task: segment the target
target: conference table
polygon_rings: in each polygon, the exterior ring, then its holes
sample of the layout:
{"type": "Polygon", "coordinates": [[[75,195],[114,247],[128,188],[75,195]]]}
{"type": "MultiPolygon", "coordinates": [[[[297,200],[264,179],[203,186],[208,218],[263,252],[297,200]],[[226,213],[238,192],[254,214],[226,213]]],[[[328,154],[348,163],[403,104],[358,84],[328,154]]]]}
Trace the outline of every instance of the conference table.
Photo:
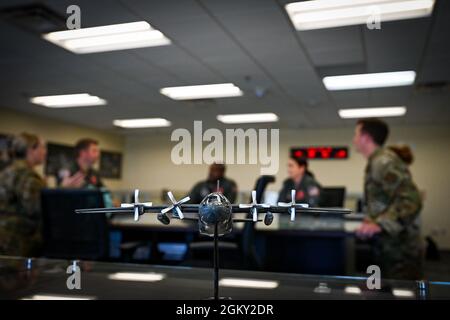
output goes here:
{"type": "MultiPolygon", "coordinates": [[[[201,300],[210,298],[213,293],[213,271],[208,268],[197,268],[103,262],[76,261],[75,268],[72,260],[34,259],[0,256],[0,299],[142,299],[201,300]],[[68,281],[74,285],[75,281],[68,278],[74,275],[72,270],[78,271],[80,288],[68,287],[68,281]]],[[[337,277],[233,270],[221,270],[219,275],[220,283],[220,296],[240,300],[323,299],[450,299],[450,283],[438,282],[426,282],[420,283],[413,281],[382,280],[381,289],[368,289],[366,277],[337,277]]]]}
{"type": "MultiPolygon", "coordinates": [[[[343,216],[330,216],[302,214],[293,223],[288,216],[274,215],[273,223],[268,227],[262,222],[256,224],[253,239],[257,253],[264,265],[264,271],[322,274],[349,275],[355,274],[355,252],[356,240],[354,234],[355,229],[359,227],[364,216],[358,212],[343,216]]],[[[152,251],[156,253],[158,243],[167,242],[189,243],[200,239],[196,221],[172,219],[169,225],[163,225],[159,222],[154,214],[144,214],[137,223],[132,217],[121,215],[114,216],[110,222],[112,229],[122,232],[127,240],[141,240],[147,237],[152,243],[152,251]]],[[[233,233],[229,237],[225,237],[224,241],[231,237],[238,242],[243,235],[244,222],[233,224],[233,233]]],[[[152,263],[163,263],[161,259],[152,259],[152,263]]],[[[245,215],[235,215],[242,219],[245,215]]]]}

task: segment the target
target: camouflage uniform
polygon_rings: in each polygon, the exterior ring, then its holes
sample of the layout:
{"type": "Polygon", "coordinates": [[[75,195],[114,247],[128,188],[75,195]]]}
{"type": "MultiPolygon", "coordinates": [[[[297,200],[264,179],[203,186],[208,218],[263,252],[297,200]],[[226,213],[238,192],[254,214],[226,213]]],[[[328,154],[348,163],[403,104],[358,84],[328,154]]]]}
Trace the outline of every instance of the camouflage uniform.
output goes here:
{"type": "Polygon", "coordinates": [[[422,275],[422,254],[420,234],[418,219],[422,204],[419,192],[405,163],[391,150],[379,147],[369,158],[365,174],[365,208],[370,219],[382,228],[382,232],[374,240],[375,255],[384,277],[398,279],[419,279],[422,275]]]}
{"type": "Polygon", "coordinates": [[[315,180],[315,178],[309,174],[305,174],[301,181],[299,185],[295,185],[295,182],[291,179],[286,179],[283,184],[282,190],[280,191],[278,201],[281,202],[291,202],[291,190],[294,189],[296,190],[296,199],[295,199],[297,203],[306,203],[314,207],[318,206],[319,202],[321,185],[315,180]]]}
{"type": "Polygon", "coordinates": [[[190,199],[189,203],[198,204],[202,201],[204,197],[213,192],[219,191],[232,203],[234,203],[236,199],[237,193],[237,187],[236,183],[232,180],[227,178],[220,178],[219,181],[219,190],[217,190],[217,181],[212,181],[208,180],[197,183],[193,188],[189,195],[190,199]]]}
{"type": "Polygon", "coordinates": [[[25,160],[16,160],[8,167],[1,172],[0,177],[0,254],[6,255],[23,256],[31,256],[38,255],[42,243],[41,228],[41,216],[40,197],[41,191],[46,185],[45,181],[31,168],[27,164],[25,160]]]}

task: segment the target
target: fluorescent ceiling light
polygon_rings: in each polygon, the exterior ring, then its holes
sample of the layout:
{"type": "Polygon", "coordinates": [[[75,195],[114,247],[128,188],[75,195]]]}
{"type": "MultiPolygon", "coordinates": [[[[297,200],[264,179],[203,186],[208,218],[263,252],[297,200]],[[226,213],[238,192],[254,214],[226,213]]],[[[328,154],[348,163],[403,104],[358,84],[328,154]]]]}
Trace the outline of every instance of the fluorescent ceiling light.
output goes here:
{"type": "Polygon", "coordinates": [[[379,117],[389,117],[402,116],[406,114],[406,107],[402,106],[396,107],[390,107],[368,108],[342,109],[339,110],[338,113],[341,118],[348,119],[356,118],[379,117]]]}
{"type": "Polygon", "coordinates": [[[134,22],[79,29],[61,31],[44,34],[43,38],[57,45],[75,53],[80,54],[128,49],[166,45],[172,43],[164,34],[157,30],[152,28],[147,22],[143,21],[134,22]]]}
{"type": "Polygon", "coordinates": [[[83,296],[57,295],[39,294],[28,297],[26,297],[20,300],[91,300],[95,299],[95,297],[83,296]]]}
{"type": "Polygon", "coordinates": [[[116,126],[124,128],[148,128],[163,127],[167,127],[171,125],[171,122],[163,118],[146,118],[142,119],[132,119],[114,120],[113,123],[116,126]]]}
{"type": "Polygon", "coordinates": [[[359,287],[355,286],[346,286],[345,289],[345,293],[350,294],[354,294],[356,295],[361,294],[362,291],[359,287]]]}
{"type": "Polygon", "coordinates": [[[229,97],[242,96],[243,93],[240,88],[231,83],[221,83],[223,84],[199,85],[191,86],[169,87],[160,89],[160,93],[167,96],[172,99],[177,100],[188,100],[199,99],[216,98],[229,97]]]}
{"type": "Polygon", "coordinates": [[[279,284],[277,281],[257,280],[251,279],[229,278],[224,278],[219,281],[219,285],[225,287],[237,287],[244,288],[267,289],[273,289],[277,288],[279,284]]]}
{"type": "Polygon", "coordinates": [[[108,279],[113,280],[127,281],[148,282],[155,282],[163,280],[165,278],[165,274],[155,273],[140,273],[122,272],[118,272],[120,273],[116,273],[108,275],[108,279]]]}
{"type": "Polygon", "coordinates": [[[393,289],[392,293],[393,293],[394,296],[402,298],[413,298],[415,295],[413,291],[406,289],[393,289]]]}
{"type": "Polygon", "coordinates": [[[82,93],[80,94],[57,95],[47,96],[40,96],[31,98],[29,102],[51,108],[79,107],[91,106],[98,105],[105,105],[107,101],[96,96],[93,96],[87,93],[82,93]]]}
{"type": "Polygon", "coordinates": [[[235,114],[219,115],[217,116],[217,120],[223,123],[229,124],[250,123],[274,122],[278,121],[278,119],[279,119],[277,115],[273,113],[252,113],[248,114],[235,114]]]}
{"type": "Polygon", "coordinates": [[[390,87],[411,85],[414,83],[416,74],[414,71],[399,71],[397,72],[369,73],[365,74],[344,75],[338,76],[328,76],[323,78],[323,83],[328,90],[343,90],[362,89],[373,88],[390,87]]]}
{"type": "Polygon", "coordinates": [[[432,12],[435,0],[331,0],[316,0],[314,1],[306,1],[291,3],[285,6],[287,12],[292,22],[297,30],[306,30],[328,28],[343,26],[364,24],[374,22],[373,16],[379,15],[380,22],[415,18],[429,16],[432,12]]]}

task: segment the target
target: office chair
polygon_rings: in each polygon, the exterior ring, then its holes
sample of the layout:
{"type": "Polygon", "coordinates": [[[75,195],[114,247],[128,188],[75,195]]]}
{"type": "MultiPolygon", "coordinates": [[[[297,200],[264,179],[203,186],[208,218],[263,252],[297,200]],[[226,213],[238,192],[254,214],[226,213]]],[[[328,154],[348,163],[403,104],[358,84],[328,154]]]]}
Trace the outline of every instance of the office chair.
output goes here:
{"type": "Polygon", "coordinates": [[[41,194],[43,221],[44,256],[52,258],[93,260],[105,260],[108,258],[109,246],[109,231],[107,217],[101,214],[85,215],[77,215],[74,209],[104,207],[103,192],[96,190],[50,189],[44,189],[41,194]]]}
{"type": "MultiPolygon", "coordinates": [[[[246,269],[259,269],[263,266],[260,257],[256,254],[255,236],[255,223],[249,222],[245,223],[242,234],[241,243],[241,249],[243,254],[244,260],[244,265],[246,269]]],[[[265,190],[268,184],[275,182],[275,177],[273,176],[264,175],[257,179],[256,184],[255,183],[256,199],[257,203],[262,203],[265,190]]],[[[251,213],[246,217],[251,219],[251,213]]],[[[252,200],[250,198],[250,203],[252,200]]]]}

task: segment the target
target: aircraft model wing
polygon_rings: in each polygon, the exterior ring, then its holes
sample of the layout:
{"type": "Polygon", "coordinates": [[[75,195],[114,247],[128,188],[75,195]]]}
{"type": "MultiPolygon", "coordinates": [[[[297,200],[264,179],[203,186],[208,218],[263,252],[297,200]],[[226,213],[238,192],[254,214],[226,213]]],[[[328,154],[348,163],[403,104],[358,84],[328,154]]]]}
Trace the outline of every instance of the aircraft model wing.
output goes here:
{"type": "MultiPolygon", "coordinates": [[[[337,215],[351,214],[352,212],[351,210],[343,208],[331,208],[309,207],[295,207],[295,213],[305,213],[328,214],[339,214],[337,215]]],[[[283,214],[290,214],[290,207],[278,206],[268,206],[266,207],[257,207],[258,213],[267,213],[267,212],[283,214]]],[[[232,213],[251,213],[252,207],[244,208],[239,206],[241,205],[232,205],[232,213]]]]}
{"type": "MultiPolygon", "coordinates": [[[[134,197],[134,203],[127,203],[121,204],[121,207],[115,208],[79,209],[74,211],[79,214],[91,213],[106,214],[104,213],[120,214],[130,214],[134,216],[134,220],[138,221],[140,216],[146,213],[156,213],[158,220],[164,224],[170,224],[170,219],[168,215],[171,212],[171,218],[191,220],[198,220],[199,217],[185,216],[186,213],[198,215],[200,209],[200,204],[187,204],[190,198],[186,197],[177,201],[170,190],[167,194],[171,203],[164,206],[154,206],[149,202],[138,202],[139,190],[135,190],[134,197]]],[[[283,214],[289,214],[293,222],[297,213],[305,213],[325,215],[343,215],[352,213],[351,210],[340,208],[328,208],[310,207],[306,204],[295,202],[295,191],[296,190],[292,190],[292,198],[294,200],[289,203],[279,203],[275,206],[263,203],[257,203],[256,198],[256,191],[252,191],[252,202],[249,204],[237,204],[231,205],[231,213],[246,213],[251,215],[252,219],[245,218],[243,219],[233,219],[234,222],[254,222],[263,221],[258,219],[258,214],[262,213],[265,214],[264,223],[269,226],[272,222],[274,213],[283,214]]]]}
{"type": "MultiPolygon", "coordinates": [[[[187,213],[198,213],[198,205],[183,204],[191,199],[187,197],[177,201],[170,190],[167,194],[171,204],[164,206],[153,206],[151,202],[139,202],[139,190],[136,189],[134,193],[134,203],[122,203],[120,207],[114,208],[86,209],[78,209],[74,211],[79,214],[96,214],[94,213],[103,214],[107,213],[118,214],[132,214],[135,221],[138,221],[140,216],[146,213],[157,213],[157,219],[164,224],[170,224],[170,219],[166,214],[172,211],[172,217],[174,218],[185,219],[183,211],[187,213]]],[[[196,218],[190,218],[187,220],[196,220],[196,218]]]]}
{"type": "MultiPolygon", "coordinates": [[[[133,205],[133,207],[117,207],[105,208],[83,209],[77,209],[76,208],[75,213],[82,214],[96,213],[103,214],[107,213],[118,214],[133,214],[135,210],[133,205]]],[[[162,210],[166,208],[165,206],[144,206],[143,204],[142,208],[145,213],[152,213],[150,212],[158,213],[162,210]]]]}
{"type": "MultiPolygon", "coordinates": [[[[233,218],[233,222],[254,222],[253,219],[237,219],[233,218]]],[[[260,222],[264,221],[261,219],[259,219],[255,222],[260,222]]]]}

